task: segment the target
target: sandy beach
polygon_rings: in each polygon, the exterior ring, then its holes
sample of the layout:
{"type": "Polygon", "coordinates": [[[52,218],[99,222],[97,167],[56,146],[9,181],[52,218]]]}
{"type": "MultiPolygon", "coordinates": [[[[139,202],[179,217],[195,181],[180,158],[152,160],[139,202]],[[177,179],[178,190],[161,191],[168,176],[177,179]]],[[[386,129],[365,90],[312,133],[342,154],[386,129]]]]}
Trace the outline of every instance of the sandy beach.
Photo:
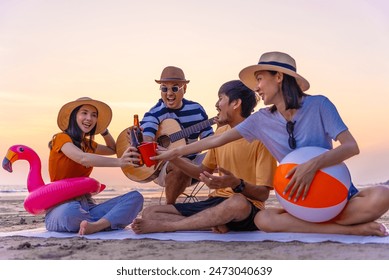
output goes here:
{"type": "MultiPolygon", "coordinates": [[[[121,260],[230,260],[238,259],[243,260],[366,260],[389,260],[389,244],[342,244],[334,242],[311,243],[293,242],[220,242],[212,241],[190,242],[162,241],[146,239],[138,240],[91,240],[79,237],[75,238],[50,238],[2,237],[0,241],[0,260],[15,260],[19,259],[28,260],[121,260]]],[[[38,228],[44,226],[44,216],[32,216],[23,209],[23,196],[14,194],[0,194],[0,232],[38,228]]],[[[159,203],[159,193],[145,196],[145,206],[159,203]]],[[[103,193],[95,197],[99,202],[119,193],[103,193]]],[[[273,193],[267,203],[267,207],[273,207],[279,205],[273,193]]],[[[389,213],[386,213],[379,221],[389,227],[389,213]]]]}

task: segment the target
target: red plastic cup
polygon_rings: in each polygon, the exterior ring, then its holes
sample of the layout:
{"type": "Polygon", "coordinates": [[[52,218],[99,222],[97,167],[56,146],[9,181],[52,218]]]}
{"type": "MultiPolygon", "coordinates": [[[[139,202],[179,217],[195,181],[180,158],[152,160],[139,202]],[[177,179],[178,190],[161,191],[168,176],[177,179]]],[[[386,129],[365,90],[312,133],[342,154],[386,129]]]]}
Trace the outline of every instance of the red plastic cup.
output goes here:
{"type": "Polygon", "coordinates": [[[144,164],[148,167],[150,167],[158,163],[157,162],[157,161],[149,159],[151,158],[149,157],[155,156],[158,154],[156,152],[157,144],[156,142],[145,142],[138,146],[138,150],[139,150],[143,160],[144,164]]]}

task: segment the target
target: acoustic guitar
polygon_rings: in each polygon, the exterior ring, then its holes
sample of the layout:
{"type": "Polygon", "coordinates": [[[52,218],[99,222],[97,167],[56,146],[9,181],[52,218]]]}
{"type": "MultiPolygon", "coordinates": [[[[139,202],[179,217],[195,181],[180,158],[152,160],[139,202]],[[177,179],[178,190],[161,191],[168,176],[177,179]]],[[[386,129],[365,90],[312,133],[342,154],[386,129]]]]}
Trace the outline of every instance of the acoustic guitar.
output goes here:
{"type": "MultiPolygon", "coordinates": [[[[156,141],[158,145],[168,149],[172,149],[181,146],[186,145],[186,137],[203,129],[214,124],[215,122],[213,117],[212,119],[205,120],[189,127],[182,129],[179,123],[173,119],[167,119],[162,121],[156,133],[156,141]]],[[[144,183],[149,182],[157,178],[162,167],[162,162],[157,163],[159,164],[149,167],[145,165],[134,167],[136,166],[129,166],[121,168],[124,174],[130,179],[136,182],[144,183]]],[[[126,149],[130,146],[127,136],[128,127],[120,133],[117,139],[116,147],[117,151],[117,157],[121,157],[126,149]]]]}

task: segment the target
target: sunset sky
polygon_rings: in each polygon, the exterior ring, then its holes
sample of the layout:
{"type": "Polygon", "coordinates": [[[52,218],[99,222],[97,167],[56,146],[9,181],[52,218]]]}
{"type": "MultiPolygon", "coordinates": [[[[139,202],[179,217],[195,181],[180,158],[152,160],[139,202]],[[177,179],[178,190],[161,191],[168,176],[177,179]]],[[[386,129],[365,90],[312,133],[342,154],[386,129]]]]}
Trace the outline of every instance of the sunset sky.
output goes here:
{"type": "MultiPolygon", "coordinates": [[[[296,59],[298,72],[311,82],[308,94],[324,94],[334,102],[347,125],[359,143],[361,154],[346,162],[356,184],[378,183],[388,180],[389,152],[389,2],[385,0],[310,0],[271,1],[263,0],[199,0],[193,1],[69,0],[58,1],[38,0],[0,0],[0,159],[5,155],[9,146],[22,143],[33,148],[41,156],[43,178],[48,183],[47,162],[49,152],[47,145],[53,134],[59,132],[56,121],[58,111],[63,104],[83,96],[88,96],[105,102],[112,107],[114,115],[109,129],[115,138],[132,123],[133,114],[143,115],[160,97],[158,86],[154,81],[165,66],[172,65],[182,68],[190,81],[185,98],[202,103],[210,117],[216,114],[215,105],[218,89],[222,83],[237,78],[240,69],[256,63],[263,52],[278,50],[289,53],[296,59]]],[[[95,168],[91,176],[109,185],[135,184],[126,178],[119,168],[95,168]]],[[[27,162],[16,162],[13,175],[0,169],[0,184],[25,184],[28,170],[27,162]]],[[[96,136],[97,141],[102,141],[102,137],[96,136]]]]}

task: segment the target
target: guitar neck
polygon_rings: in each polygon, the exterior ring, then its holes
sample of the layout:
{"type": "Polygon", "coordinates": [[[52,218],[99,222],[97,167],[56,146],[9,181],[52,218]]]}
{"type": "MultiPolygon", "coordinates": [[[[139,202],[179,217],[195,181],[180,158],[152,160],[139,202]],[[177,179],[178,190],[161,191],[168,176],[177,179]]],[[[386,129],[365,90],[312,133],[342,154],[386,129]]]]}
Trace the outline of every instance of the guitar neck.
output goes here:
{"type": "Polygon", "coordinates": [[[196,124],[189,127],[176,132],[169,135],[170,140],[172,143],[189,136],[194,133],[198,132],[205,128],[214,124],[215,123],[214,118],[212,118],[207,120],[206,120],[196,124]]]}

